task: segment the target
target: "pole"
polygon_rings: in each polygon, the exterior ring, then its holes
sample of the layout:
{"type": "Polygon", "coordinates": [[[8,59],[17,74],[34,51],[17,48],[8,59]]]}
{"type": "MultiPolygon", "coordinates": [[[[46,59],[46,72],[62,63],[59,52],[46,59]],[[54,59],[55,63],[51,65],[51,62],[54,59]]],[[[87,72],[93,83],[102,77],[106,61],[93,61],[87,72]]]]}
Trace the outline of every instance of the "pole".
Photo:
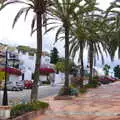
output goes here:
{"type": "Polygon", "coordinates": [[[13,53],[13,67],[15,67],[15,55],[13,53]]]}
{"type": "Polygon", "coordinates": [[[7,70],[8,62],[7,61],[7,57],[8,53],[6,49],[6,56],[5,69],[5,81],[3,95],[3,99],[2,104],[5,106],[9,105],[8,104],[8,100],[7,87],[7,77],[8,79],[7,70]]]}

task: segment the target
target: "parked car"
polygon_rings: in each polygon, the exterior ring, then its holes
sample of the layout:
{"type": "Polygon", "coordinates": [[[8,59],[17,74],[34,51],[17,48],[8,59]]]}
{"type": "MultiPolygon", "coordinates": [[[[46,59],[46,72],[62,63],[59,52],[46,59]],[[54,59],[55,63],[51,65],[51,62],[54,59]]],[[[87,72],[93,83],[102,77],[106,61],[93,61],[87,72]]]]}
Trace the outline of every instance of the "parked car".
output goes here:
{"type": "Polygon", "coordinates": [[[105,84],[111,83],[116,81],[117,79],[112,77],[103,76],[99,77],[99,79],[100,83],[105,84]]]}
{"type": "Polygon", "coordinates": [[[29,89],[31,89],[33,85],[33,81],[31,80],[24,80],[24,88],[29,89]]]}
{"type": "MultiPolygon", "coordinates": [[[[24,88],[24,84],[20,81],[8,81],[6,82],[7,90],[17,91],[25,89],[24,88]]],[[[2,88],[4,88],[4,81],[2,84],[2,88]]]]}

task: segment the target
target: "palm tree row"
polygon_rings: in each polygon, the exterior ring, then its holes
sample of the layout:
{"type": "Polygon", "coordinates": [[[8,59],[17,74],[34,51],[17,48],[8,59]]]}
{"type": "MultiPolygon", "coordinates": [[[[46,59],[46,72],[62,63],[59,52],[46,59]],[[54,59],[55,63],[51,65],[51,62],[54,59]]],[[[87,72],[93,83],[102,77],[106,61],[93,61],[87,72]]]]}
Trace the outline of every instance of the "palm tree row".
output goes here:
{"type": "MultiPolygon", "coordinates": [[[[106,13],[106,16],[104,16],[103,11],[96,7],[96,0],[35,0],[21,1],[16,0],[14,1],[5,1],[1,8],[2,9],[8,5],[11,4],[15,3],[26,4],[26,8],[21,8],[20,10],[15,17],[13,24],[13,27],[21,15],[25,12],[25,20],[31,9],[34,13],[33,19],[31,24],[31,28],[32,32],[37,31],[37,45],[36,60],[34,76],[34,81],[32,90],[31,95],[31,101],[36,100],[37,100],[37,96],[38,92],[37,88],[37,84],[39,80],[39,69],[41,61],[42,45],[42,27],[45,26],[46,33],[53,29],[57,29],[56,35],[55,38],[55,43],[59,40],[65,40],[65,81],[64,85],[65,89],[64,93],[68,95],[69,81],[69,59],[70,55],[74,58],[77,53],[78,50],[79,54],[79,58],[78,61],[80,62],[81,66],[80,74],[81,76],[81,82],[80,86],[82,87],[83,85],[84,73],[84,50],[87,46],[88,50],[88,55],[90,71],[89,82],[93,81],[92,80],[93,75],[92,71],[93,69],[93,65],[95,61],[99,56],[100,55],[103,61],[103,52],[102,50],[103,48],[105,53],[110,53],[115,52],[118,47],[119,49],[119,56],[120,54],[120,44],[116,44],[115,48],[111,44],[109,44],[113,42],[113,38],[116,40],[115,36],[120,32],[119,26],[120,22],[119,18],[119,11],[113,11],[112,9],[120,6],[116,3],[120,2],[117,0],[111,5],[113,6],[109,8],[106,13]],[[108,15],[112,12],[116,13],[114,16],[108,15]],[[115,22],[111,22],[112,19],[115,22]],[[114,48],[114,50],[112,49],[109,48],[114,48]]],[[[117,39],[117,43],[120,43],[118,40],[117,39]]]]}

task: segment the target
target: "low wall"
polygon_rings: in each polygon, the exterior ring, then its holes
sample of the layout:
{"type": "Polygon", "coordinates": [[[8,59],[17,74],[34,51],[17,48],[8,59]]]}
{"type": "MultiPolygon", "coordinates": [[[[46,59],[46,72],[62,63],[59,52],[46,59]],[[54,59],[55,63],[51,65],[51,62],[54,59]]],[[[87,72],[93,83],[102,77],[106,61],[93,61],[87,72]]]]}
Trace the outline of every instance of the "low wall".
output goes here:
{"type": "Polygon", "coordinates": [[[44,114],[46,109],[41,109],[43,110],[29,112],[15,118],[7,119],[8,120],[32,120],[38,116],[41,116],[39,115],[44,114]]]}
{"type": "Polygon", "coordinates": [[[36,111],[29,112],[19,116],[15,118],[10,118],[10,109],[12,109],[8,106],[0,106],[0,120],[32,120],[37,117],[41,115],[42,114],[44,114],[47,109],[43,109],[36,111]]]}
{"type": "Polygon", "coordinates": [[[2,120],[9,118],[10,117],[10,113],[11,107],[7,106],[0,106],[0,120],[4,119],[2,120]]]}

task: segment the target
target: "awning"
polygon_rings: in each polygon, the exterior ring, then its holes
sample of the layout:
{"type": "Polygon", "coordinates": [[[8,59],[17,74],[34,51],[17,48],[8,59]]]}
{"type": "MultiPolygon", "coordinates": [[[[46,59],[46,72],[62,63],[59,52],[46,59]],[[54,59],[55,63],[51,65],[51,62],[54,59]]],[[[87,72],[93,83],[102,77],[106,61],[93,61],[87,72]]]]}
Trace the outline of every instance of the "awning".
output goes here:
{"type": "Polygon", "coordinates": [[[6,68],[0,68],[0,71],[5,71],[3,72],[7,71],[7,73],[15,75],[19,75],[18,76],[22,74],[22,72],[18,69],[14,68],[10,68],[4,69],[6,68]]]}
{"type": "Polygon", "coordinates": [[[44,74],[53,73],[55,72],[55,70],[51,68],[40,68],[39,71],[40,69],[40,73],[44,74]]]}

